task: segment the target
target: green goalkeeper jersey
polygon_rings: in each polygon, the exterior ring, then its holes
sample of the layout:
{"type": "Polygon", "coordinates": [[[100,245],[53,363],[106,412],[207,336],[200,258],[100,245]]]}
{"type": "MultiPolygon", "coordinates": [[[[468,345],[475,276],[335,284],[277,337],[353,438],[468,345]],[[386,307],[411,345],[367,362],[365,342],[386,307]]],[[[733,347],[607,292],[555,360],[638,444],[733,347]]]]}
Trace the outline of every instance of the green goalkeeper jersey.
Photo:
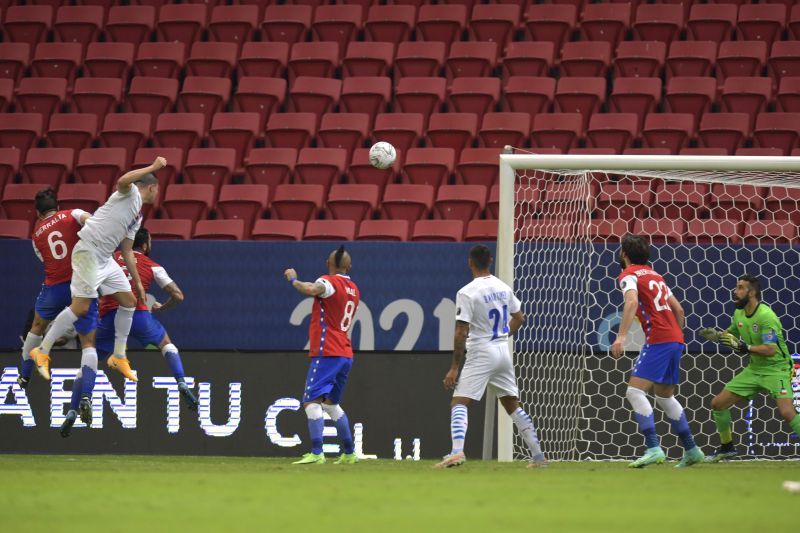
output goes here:
{"type": "Polygon", "coordinates": [[[772,372],[786,373],[792,369],[792,361],[783,334],[781,323],[774,311],[767,305],[760,302],[754,313],[748,317],[743,309],[738,309],[734,312],[731,324],[728,331],[750,345],[776,344],[777,348],[776,354],[771,357],[765,357],[757,355],[750,355],[748,368],[759,373],[772,372]]]}

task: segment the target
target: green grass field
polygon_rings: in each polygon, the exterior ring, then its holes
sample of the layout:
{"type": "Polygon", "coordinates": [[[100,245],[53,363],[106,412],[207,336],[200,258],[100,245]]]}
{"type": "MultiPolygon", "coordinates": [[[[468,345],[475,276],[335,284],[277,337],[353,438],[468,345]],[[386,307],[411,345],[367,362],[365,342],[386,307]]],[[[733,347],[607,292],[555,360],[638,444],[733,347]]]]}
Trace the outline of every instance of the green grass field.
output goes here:
{"type": "Polygon", "coordinates": [[[365,461],[353,466],[291,466],[288,459],[258,458],[134,456],[36,456],[0,455],[0,532],[108,531],[281,531],[376,531],[438,531],[449,533],[468,531],[570,531],[621,531],[635,528],[650,531],[792,531],[800,496],[782,491],[781,481],[800,478],[800,462],[738,462],[677,470],[668,464],[632,471],[623,463],[557,463],[545,470],[528,470],[521,464],[472,461],[461,467],[443,471],[430,469],[433,462],[365,461]]]}

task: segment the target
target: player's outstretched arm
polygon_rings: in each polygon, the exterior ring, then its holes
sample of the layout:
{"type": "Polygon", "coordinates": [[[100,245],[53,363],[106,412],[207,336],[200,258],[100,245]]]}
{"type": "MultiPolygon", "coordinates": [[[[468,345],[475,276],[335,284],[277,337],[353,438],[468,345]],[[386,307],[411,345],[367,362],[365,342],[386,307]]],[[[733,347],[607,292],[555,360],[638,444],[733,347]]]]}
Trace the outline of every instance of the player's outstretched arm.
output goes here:
{"type": "Polygon", "coordinates": [[[315,283],[299,281],[297,278],[297,274],[295,270],[290,268],[285,271],[284,276],[298,292],[306,296],[317,297],[325,293],[325,286],[320,283],[316,282],[315,283]]]}
{"type": "Polygon", "coordinates": [[[678,325],[682,331],[685,326],[685,312],[682,306],[678,300],[672,295],[668,298],[667,302],[673,314],[676,318],[678,325]]]}
{"type": "Polygon", "coordinates": [[[635,316],[638,303],[638,293],[634,290],[629,290],[625,292],[624,301],[623,315],[615,342],[612,345],[611,350],[613,357],[618,359],[622,354],[626,336],[633,322],[635,316]]]}
{"type": "Polygon", "coordinates": [[[454,348],[451,366],[446,375],[443,381],[445,389],[454,389],[457,381],[460,365],[464,357],[466,349],[466,342],[469,332],[469,323],[462,321],[457,321],[454,336],[454,348]]]}
{"type": "Polygon", "coordinates": [[[163,157],[157,157],[152,164],[144,168],[132,170],[120,177],[117,183],[117,190],[123,194],[127,194],[130,190],[131,185],[146,175],[159,170],[167,165],[167,160],[163,157]]]}
{"type": "Polygon", "coordinates": [[[137,270],[135,257],[133,251],[133,240],[127,238],[122,241],[120,248],[123,259],[131,279],[132,288],[134,293],[140,301],[144,302],[146,299],[146,295],[137,270]]]}
{"type": "Polygon", "coordinates": [[[161,288],[169,295],[169,299],[162,304],[155,302],[152,309],[153,312],[162,312],[175,307],[184,301],[184,295],[178,286],[174,281],[161,288]]]}

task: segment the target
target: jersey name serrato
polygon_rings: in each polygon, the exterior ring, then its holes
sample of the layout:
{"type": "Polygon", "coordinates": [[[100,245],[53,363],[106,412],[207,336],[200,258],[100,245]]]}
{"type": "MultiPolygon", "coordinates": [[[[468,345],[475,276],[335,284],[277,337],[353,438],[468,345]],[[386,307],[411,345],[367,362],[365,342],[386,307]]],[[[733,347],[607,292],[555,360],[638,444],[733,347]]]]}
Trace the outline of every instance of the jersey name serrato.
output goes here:
{"type": "MultiPolygon", "coordinates": [[[[154,279],[158,286],[162,288],[173,282],[163,267],[146,255],[138,251],[134,251],[136,263],[136,268],[145,291],[148,291],[154,279]]],[[[119,304],[113,296],[104,296],[100,299],[99,308],[99,314],[101,317],[113,310],[117,308],[119,304]]],[[[128,272],[121,252],[118,251],[114,253],[114,259],[123,269],[130,283],[131,277],[128,272]]],[[[149,311],[146,303],[137,298],[137,303],[136,310],[149,311]]]]}
{"type": "Polygon", "coordinates": [[[727,330],[749,345],[775,344],[777,348],[776,354],[771,357],[766,357],[755,355],[750,355],[749,368],[754,371],[762,373],[767,372],[791,372],[792,362],[789,351],[784,339],[782,327],[776,313],[766,304],[760,302],[752,316],[748,317],[744,309],[738,309],[734,312],[731,325],[727,330]]]}
{"type": "Polygon", "coordinates": [[[352,345],[348,333],[352,326],[357,308],[360,301],[360,293],[357,286],[347,275],[326,275],[317,279],[315,283],[321,283],[325,288],[325,292],[314,299],[309,330],[309,357],[328,356],[340,356],[349,358],[353,357],[352,345]]]}
{"type": "Polygon", "coordinates": [[[45,272],[45,279],[44,284],[49,286],[71,281],[72,273],[71,257],[73,248],[78,241],[78,232],[82,229],[78,219],[87,212],[79,209],[58,211],[52,215],[36,222],[32,235],[32,241],[35,253],[44,264],[45,272]]]}
{"type": "Polygon", "coordinates": [[[142,217],[141,215],[142,199],[137,185],[131,185],[129,193],[125,195],[116,190],[109,198],[87,221],[79,234],[81,240],[91,245],[96,251],[100,257],[110,257],[125,238],[133,240],[141,224],[142,217]]]}
{"type": "Polygon", "coordinates": [[[457,292],[456,301],[456,320],[469,323],[470,327],[466,344],[468,356],[472,356],[475,348],[488,343],[507,341],[509,332],[509,315],[520,311],[521,303],[516,297],[509,286],[493,275],[484,277],[476,278],[457,292]]]}
{"type": "Polygon", "coordinates": [[[631,265],[621,273],[618,279],[619,285],[623,295],[629,290],[636,290],[638,294],[638,303],[636,315],[646,336],[647,345],[675,342],[684,343],[683,333],[667,301],[672,295],[662,276],[646,265],[631,265]]]}

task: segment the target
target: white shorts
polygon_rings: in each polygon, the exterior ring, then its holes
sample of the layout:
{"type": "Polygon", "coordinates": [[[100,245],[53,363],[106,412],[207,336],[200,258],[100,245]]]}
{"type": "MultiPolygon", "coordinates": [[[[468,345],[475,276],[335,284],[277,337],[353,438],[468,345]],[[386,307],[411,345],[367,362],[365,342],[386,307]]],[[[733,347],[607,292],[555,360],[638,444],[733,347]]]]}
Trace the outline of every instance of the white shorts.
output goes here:
{"type": "Polygon", "coordinates": [[[513,363],[507,342],[501,342],[474,348],[469,352],[454,392],[453,397],[465,397],[477,401],[481,400],[488,385],[492,385],[498,392],[499,397],[511,396],[518,397],[519,395],[513,363]]]}
{"type": "Polygon", "coordinates": [[[73,297],[98,298],[98,288],[103,285],[103,294],[113,294],[119,292],[131,292],[131,285],[120,265],[110,257],[103,258],[98,255],[91,245],[79,240],[74,247],[71,258],[73,272],[70,287],[73,297]]]}

